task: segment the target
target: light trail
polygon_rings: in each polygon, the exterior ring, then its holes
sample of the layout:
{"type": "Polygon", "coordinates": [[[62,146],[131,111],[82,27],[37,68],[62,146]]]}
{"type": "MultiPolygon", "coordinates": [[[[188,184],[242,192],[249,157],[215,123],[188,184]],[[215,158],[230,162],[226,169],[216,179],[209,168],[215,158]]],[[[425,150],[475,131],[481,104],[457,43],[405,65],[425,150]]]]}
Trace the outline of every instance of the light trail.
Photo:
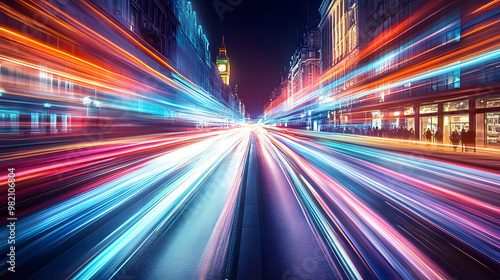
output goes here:
{"type": "Polygon", "coordinates": [[[28,19],[29,26],[49,38],[61,40],[63,44],[55,44],[51,41],[43,40],[13,26],[0,26],[0,65],[11,72],[2,79],[5,95],[20,105],[23,98],[37,99],[54,104],[78,119],[81,114],[85,115],[86,108],[81,106],[83,98],[91,94],[103,104],[101,115],[110,121],[119,123],[125,114],[131,119],[133,114],[134,121],[145,122],[168,117],[182,121],[192,126],[203,124],[205,126],[227,126],[238,115],[228,105],[197,86],[175,70],[165,57],[145,46],[145,42],[139,39],[123,26],[119,26],[110,20],[100,11],[86,2],[78,2],[72,3],[81,13],[78,20],[46,1],[35,2],[27,1],[18,1],[26,9],[21,11],[19,7],[0,4],[0,10],[14,20],[22,21],[30,12],[47,20],[41,25],[28,19]],[[104,25],[95,25],[96,19],[105,23],[104,25]],[[11,75],[19,72],[22,75],[11,75]],[[71,87],[67,88],[69,82],[71,87]]]}
{"type": "MultiPolygon", "coordinates": [[[[306,187],[310,187],[310,184],[295,170],[291,166],[272,143],[270,138],[266,136],[265,131],[258,131],[259,139],[261,142],[260,148],[266,156],[266,160],[276,161],[282,169],[290,178],[289,185],[296,189],[298,193],[296,197],[299,203],[303,204],[306,212],[310,215],[312,221],[317,225],[317,229],[311,225],[311,229],[319,236],[319,232],[324,236],[327,241],[328,245],[323,244],[324,251],[328,253],[327,246],[334,252],[334,258],[329,258],[330,264],[337,271],[344,271],[350,279],[363,279],[360,275],[345,249],[331,225],[327,222],[327,218],[320,209],[326,205],[322,201],[313,200],[312,196],[317,197],[317,193],[313,191],[309,192],[306,187]],[[315,206],[319,203],[321,206],[315,206]],[[340,264],[340,267],[336,264],[340,264]]],[[[338,224],[334,225],[338,228],[338,224]]]]}
{"type": "MultiPolygon", "coordinates": [[[[309,110],[313,113],[324,112],[332,109],[339,108],[343,105],[369,101],[377,99],[382,92],[385,97],[403,90],[416,89],[421,89],[428,83],[428,79],[441,77],[441,75],[455,71],[469,71],[468,76],[472,77],[486,63],[496,62],[500,57],[498,46],[500,39],[496,28],[498,20],[493,13],[488,13],[487,9],[479,9],[453,21],[443,21],[436,25],[430,27],[429,31],[418,35],[412,40],[371,62],[363,62],[365,57],[375,54],[377,50],[395,39],[403,38],[405,31],[416,28],[427,20],[432,14],[436,13],[450,5],[440,1],[433,1],[428,3],[410,18],[403,21],[373,40],[362,49],[353,51],[352,58],[346,59],[347,63],[339,63],[320,76],[318,80],[298,92],[294,92],[292,98],[280,97],[271,103],[267,110],[265,123],[270,124],[300,121],[304,112],[309,110]],[[458,28],[462,33],[430,48],[425,47],[429,42],[445,35],[449,30],[458,28]],[[410,50],[414,50],[412,55],[404,59],[400,59],[410,50]],[[344,73],[344,69],[354,69],[344,73]],[[401,88],[411,84],[409,88],[401,88]],[[484,13],[480,16],[475,12],[484,13]]],[[[474,92],[475,88],[464,87],[460,92],[467,94],[474,92]]]]}
{"type": "MultiPolygon", "coordinates": [[[[115,167],[101,179],[75,190],[65,195],[53,204],[44,203],[36,206],[37,212],[27,208],[18,226],[26,229],[18,234],[16,241],[19,245],[19,253],[27,256],[20,263],[28,262],[40,254],[58,246],[116,210],[151,193],[156,194],[134,212],[95,246],[96,253],[72,277],[76,279],[86,279],[94,277],[111,277],[115,273],[146,244],[156,236],[158,230],[168,227],[202,187],[206,186],[206,178],[236,150],[238,155],[233,161],[237,168],[232,174],[228,184],[225,202],[212,238],[207,248],[218,248],[210,252],[219,256],[227,254],[227,243],[232,233],[232,221],[247,154],[250,132],[246,128],[214,133],[175,135],[166,139],[155,136],[108,141],[82,153],[79,160],[73,161],[69,164],[59,162],[65,157],[59,153],[76,148],[73,144],[62,148],[47,148],[44,160],[36,159],[25,162],[29,164],[38,164],[45,160],[43,167],[32,169],[18,176],[29,176],[31,181],[51,175],[50,171],[57,170],[63,174],[70,174],[76,172],[80,176],[87,176],[89,166],[98,166],[102,169],[104,163],[115,167]],[[123,164],[120,156],[132,159],[134,154],[147,154],[149,151],[160,151],[153,156],[144,158],[139,164],[123,164]],[[111,267],[114,273],[108,275],[111,267]]],[[[41,186],[31,186],[19,191],[19,195],[29,197],[41,186]]],[[[215,256],[207,255],[206,268],[200,271],[208,274],[208,268],[214,270],[215,256]]],[[[23,152],[15,153],[9,155],[20,160],[29,156],[38,156],[37,152],[27,153],[23,152]]],[[[219,264],[218,271],[222,270],[219,264]]]]}
{"type": "Polygon", "coordinates": [[[454,244],[466,244],[465,256],[479,265],[487,267],[486,274],[493,268],[483,263],[486,258],[488,263],[497,265],[500,258],[500,236],[498,232],[500,210],[498,184],[500,177],[496,174],[475,168],[469,168],[429,159],[408,157],[401,154],[335,141],[312,141],[307,138],[319,133],[297,132],[300,138],[290,134],[279,133],[277,129],[269,131],[262,130],[259,134],[263,142],[272,142],[274,147],[267,146],[268,153],[278,149],[283,156],[273,157],[286,166],[297,165],[297,169],[287,168],[287,172],[294,180],[294,186],[299,192],[309,214],[315,218],[314,223],[333,252],[338,262],[348,278],[394,278],[387,275],[389,267],[402,278],[450,278],[449,265],[442,267],[438,257],[446,252],[445,246],[436,242],[429,234],[434,234],[454,244]],[[402,167],[411,174],[401,173],[402,167]],[[421,225],[417,231],[412,224],[421,225]],[[428,232],[427,236],[419,231],[428,232]],[[472,256],[481,256],[479,260],[472,256]]]}
{"type": "MultiPolygon", "coordinates": [[[[19,253],[24,255],[18,265],[25,270],[27,264],[46,254],[59,254],[58,247],[68,254],[78,254],[79,258],[59,257],[51,264],[44,264],[29,275],[42,277],[63,263],[69,267],[58,276],[75,279],[110,278],[132,268],[132,273],[138,269],[148,277],[166,277],[156,265],[150,264],[142,270],[141,256],[162,241],[169,243],[162,235],[170,232],[172,227],[183,227],[180,233],[196,229],[206,234],[193,250],[189,274],[174,274],[204,279],[224,276],[230,252],[230,241],[235,235],[238,205],[252,134],[256,135],[257,149],[267,173],[277,185],[262,185],[262,190],[269,189],[276,195],[291,198],[285,200],[262,196],[267,204],[278,203],[271,209],[283,208],[281,219],[292,223],[299,220],[294,209],[299,209],[306,223],[298,222],[304,232],[310,231],[327,263],[322,269],[329,268],[336,277],[349,279],[446,278],[461,276],[491,277],[500,257],[499,213],[500,209],[499,175],[482,169],[386,150],[394,144],[388,140],[374,139],[377,148],[368,147],[359,139],[341,135],[256,127],[201,133],[173,133],[105,140],[89,145],[71,143],[26,151],[19,149],[1,157],[1,166],[8,162],[26,164],[18,173],[29,178],[29,184],[20,184],[19,198],[32,206],[19,209],[18,227],[23,229],[16,237],[19,253]],[[208,199],[206,203],[219,205],[208,212],[211,222],[199,227],[178,216],[199,204],[195,199],[202,190],[213,184],[222,184],[222,193],[208,199]],[[59,175],[74,183],[63,189],[50,179],[59,175]],[[67,161],[65,155],[82,148],[77,157],[67,161]],[[78,242],[83,235],[85,242],[78,242]]],[[[301,246],[292,244],[290,248],[279,249],[292,252],[301,246]]],[[[168,251],[167,259],[176,252],[168,251]]],[[[271,235],[283,233],[266,232],[271,235]]],[[[311,253],[299,252],[306,256],[311,253]]]]}

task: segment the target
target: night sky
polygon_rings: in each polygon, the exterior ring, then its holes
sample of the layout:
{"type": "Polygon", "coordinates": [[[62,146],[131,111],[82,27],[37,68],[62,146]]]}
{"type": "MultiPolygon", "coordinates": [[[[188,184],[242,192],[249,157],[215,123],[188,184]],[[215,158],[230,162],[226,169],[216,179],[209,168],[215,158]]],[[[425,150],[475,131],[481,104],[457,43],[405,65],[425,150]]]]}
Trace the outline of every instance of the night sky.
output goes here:
{"type": "Polygon", "coordinates": [[[299,1],[283,0],[276,1],[272,0],[192,0],[194,8],[208,38],[212,55],[212,62],[216,59],[223,35],[224,35],[231,66],[231,88],[238,84],[239,94],[252,118],[256,118],[262,114],[265,102],[284,68],[288,66],[290,58],[297,45],[297,27],[303,33],[307,20],[307,11],[308,3],[310,13],[317,13],[321,0],[303,0],[299,1]],[[234,6],[233,10],[224,12],[222,22],[213,4],[217,1],[224,4],[241,2],[241,4],[234,6]]]}

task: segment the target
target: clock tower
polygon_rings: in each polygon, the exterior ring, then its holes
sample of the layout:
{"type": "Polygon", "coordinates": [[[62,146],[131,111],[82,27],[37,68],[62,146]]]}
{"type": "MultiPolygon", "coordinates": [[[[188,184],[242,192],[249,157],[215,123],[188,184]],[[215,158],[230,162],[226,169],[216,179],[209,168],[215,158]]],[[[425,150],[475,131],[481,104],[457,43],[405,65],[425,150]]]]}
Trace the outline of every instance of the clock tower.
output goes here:
{"type": "Polygon", "coordinates": [[[219,54],[217,58],[216,65],[224,83],[229,86],[230,70],[230,65],[229,60],[227,56],[227,52],[224,40],[224,36],[222,39],[222,44],[219,50],[219,54]]]}

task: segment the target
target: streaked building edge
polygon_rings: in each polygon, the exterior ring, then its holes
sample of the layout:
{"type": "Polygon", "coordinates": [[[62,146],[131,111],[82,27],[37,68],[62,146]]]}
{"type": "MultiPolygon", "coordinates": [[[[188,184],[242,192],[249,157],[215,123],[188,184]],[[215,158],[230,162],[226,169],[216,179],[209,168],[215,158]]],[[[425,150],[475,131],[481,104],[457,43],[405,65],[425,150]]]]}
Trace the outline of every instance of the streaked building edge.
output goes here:
{"type": "Polygon", "coordinates": [[[0,22],[2,29],[0,67],[0,131],[5,134],[26,134],[30,135],[81,132],[105,123],[108,128],[128,124],[156,127],[160,130],[177,130],[192,127],[229,126],[245,118],[239,110],[241,101],[230,90],[224,89],[220,76],[211,60],[208,41],[189,1],[182,0],[168,1],[109,1],[97,0],[93,1],[53,1],[45,3],[30,3],[26,5],[16,1],[8,1],[1,4],[2,15],[0,22]],[[188,112],[202,110],[197,120],[188,112]],[[81,60],[72,64],[71,59],[81,60]],[[191,97],[186,98],[187,91],[191,97]],[[85,38],[97,39],[91,41],[85,38]]]}
{"type": "Polygon", "coordinates": [[[385,135],[390,136],[391,129],[400,127],[413,128],[412,139],[423,139],[422,134],[429,129],[434,133],[438,128],[442,130],[444,143],[449,143],[449,137],[452,131],[470,130],[475,132],[476,145],[480,147],[500,148],[500,94],[499,90],[500,74],[500,57],[498,53],[498,37],[500,33],[498,26],[499,5],[494,1],[377,1],[361,0],[357,1],[339,0],[334,1],[324,0],[319,10],[321,20],[318,27],[321,31],[320,67],[321,71],[314,84],[318,89],[311,87],[303,91],[292,91],[289,98],[275,97],[265,109],[264,118],[270,123],[316,130],[363,134],[367,134],[368,129],[378,128],[385,135]]]}

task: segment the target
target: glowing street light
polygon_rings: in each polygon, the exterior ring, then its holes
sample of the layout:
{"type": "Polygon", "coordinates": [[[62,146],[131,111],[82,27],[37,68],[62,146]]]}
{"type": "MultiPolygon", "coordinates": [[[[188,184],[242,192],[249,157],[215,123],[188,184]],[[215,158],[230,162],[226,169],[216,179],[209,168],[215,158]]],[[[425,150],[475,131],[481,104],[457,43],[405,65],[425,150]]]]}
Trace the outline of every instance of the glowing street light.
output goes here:
{"type": "Polygon", "coordinates": [[[84,105],[87,106],[91,103],[91,100],[87,95],[83,100],[84,105]]]}
{"type": "Polygon", "coordinates": [[[47,109],[51,108],[51,104],[50,103],[46,103],[45,102],[44,107],[47,109]]]}
{"type": "Polygon", "coordinates": [[[87,109],[86,112],[88,118],[89,115],[89,106],[91,102],[91,100],[87,95],[85,98],[84,96],[83,102],[87,109]]]}

